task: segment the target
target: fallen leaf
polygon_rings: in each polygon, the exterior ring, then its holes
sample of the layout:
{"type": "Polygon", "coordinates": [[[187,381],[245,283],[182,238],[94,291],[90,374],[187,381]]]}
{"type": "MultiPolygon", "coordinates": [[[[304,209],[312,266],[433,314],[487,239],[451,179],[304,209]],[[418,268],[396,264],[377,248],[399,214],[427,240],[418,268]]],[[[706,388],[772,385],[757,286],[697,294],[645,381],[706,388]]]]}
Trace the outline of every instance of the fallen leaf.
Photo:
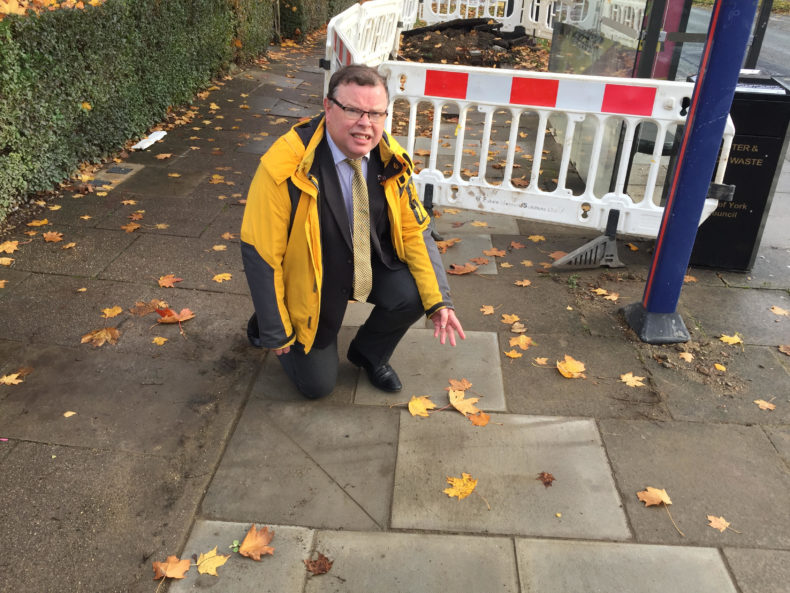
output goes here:
{"type": "Polygon", "coordinates": [[[526,279],[525,279],[514,282],[515,285],[524,287],[529,286],[532,284],[530,280],[526,279]]]}
{"type": "Polygon", "coordinates": [[[681,352],[678,357],[687,362],[691,362],[694,358],[694,354],[687,352],[681,352]]]}
{"type": "Polygon", "coordinates": [[[159,160],[164,160],[169,158],[172,157],[172,153],[160,153],[156,155],[155,154],[155,158],[159,160]]]}
{"type": "Polygon", "coordinates": [[[442,211],[443,214],[453,215],[454,214],[459,214],[460,210],[456,208],[444,208],[442,211]]]}
{"type": "MultiPolygon", "coordinates": [[[[777,306],[772,306],[770,309],[772,313],[773,313],[779,316],[790,316],[790,311],[781,308],[777,306]]],[[[2,247],[1,245],[0,248],[2,247]]]]}
{"type": "Polygon", "coordinates": [[[219,576],[215,569],[225,564],[230,557],[230,554],[226,555],[217,554],[217,549],[216,545],[214,549],[206,553],[200,554],[197,561],[198,572],[201,574],[206,574],[214,576],[219,576]]]}
{"type": "Polygon", "coordinates": [[[604,297],[604,300],[609,300],[615,302],[619,299],[619,294],[614,292],[611,293],[604,297]]]}
{"type": "Polygon", "coordinates": [[[319,551],[316,560],[306,559],[303,561],[308,571],[315,575],[326,574],[331,569],[333,562],[321,553],[319,551]]]}
{"type": "Polygon", "coordinates": [[[462,266],[455,264],[450,264],[450,268],[448,271],[449,274],[454,275],[463,275],[471,273],[477,270],[478,266],[471,263],[467,263],[462,266]]]}
{"type": "Polygon", "coordinates": [[[177,178],[181,177],[181,174],[173,172],[169,173],[168,172],[168,177],[175,178],[177,178]]]}
{"type": "Polygon", "coordinates": [[[475,257],[470,259],[470,261],[475,264],[479,266],[480,265],[485,265],[491,262],[490,261],[490,260],[484,257],[475,257]]]}
{"type": "Polygon", "coordinates": [[[160,287],[174,287],[175,282],[181,282],[183,278],[178,278],[173,275],[175,274],[166,274],[168,275],[162,276],[158,279],[158,283],[160,287]]]}
{"type": "Polygon", "coordinates": [[[684,283],[692,283],[697,282],[697,278],[691,275],[684,275],[684,283]]]}
{"type": "Polygon", "coordinates": [[[490,305],[483,305],[480,309],[480,310],[483,314],[484,315],[492,315],[494,312],[494,307],[490,305]]]}
{"type": "Polygon", "coordinates": [[[215,251],[224,251],[227,249],[227,245],[222,244],[219,244],[212,246],[212,250],[215,251]]]}
{"type": "Polygon", "coordinates": [[[80,216],[80,219],[85,220],[89,220],[93,217],[90,215],[86,215],[88,214],[80,216]]]}
{"type": "Polygon", "coordinates": [[[435,409],[436,405],[430,400],[430,396],[426,395],[421,396],[412,396],[412,397],[408,405],[409,412],[414,416],[428,417],[429,414],[428,410],[435,409]]]}
{"type": "Polygon", "coordinates": [[[465,391],[471,388],[473,384],[463,377],[460,381],[453,379],[449,379],[450,386],[445,388],[446,391],[453,390],[461,391],[465,391]]]}
{"type": "Polygon", "coordinates": [[[531,338],[522,334],[518,337],[510,338],[509,343],[510,347],[518,347],[523,350],[527,350],[531,346],[535,344],[531,338]]]}
{"type": "Polygon", "coordinates": [[[534,265],[532,261],[530,260],[522,260],[520,263],[526,267],[531,267],[534,265]]]}
{"type": "Polygon", "coordinates": [[[121,333],[114,327],[106,327],[100,329],[94,330],[82,336],[81,343],[89,342],[95,347],[101,347],[105,342],[110,344],[115,345],[121,333]]]}
{"type": "Polygon", "coordinates": [[[152,339],[152,343],[157,344],[155,345],[161,346],[165,344],[168,340],[169,339],[164,337],[158,336],[157,336],[152,339]]]}
{"type": "Polygon", "coordinates": [[[632,372],[628,372],[628,373],[620,375],[620,381],[631,387],[637,387],[646,385],[643,383],[644,377],[634,376],[632,372]]]}
{"type": "Polygon", "coordinates": [[[118,315],[122,312],[122,308],[119,306],[113,306],[115,307],[102,309],[102,317],[107,318],[112,318],[118,315]]]}
{"type": "Polygon", "coordinates": [[[168,229],[170,225],[166,223],[158,223],[154,225],[154,228],[158,230],[164,230],[168,229]]]}
{"type": "Polygon", "coordinates": [[[724,372],[726,371],[726,367],[723,365],[719,363],[715,363],[714,365],[715,369],[719,371],[724,372]]]}
{"type": "Polygon", "coordinates": [[[130,214],[127,218],[130,220],[135,221],[142,220],[143,218],[143,213],[139,212],[135,212],[130,214]]]}
{"type": "Polygon", "coordinates": [[[478,402],[480,398],[465,398],[465,391],[450,389],[448,393],[449,400],[451,405],[465,416],[472,414],[476,414],[481,411],[473,405],[478,402]]]}
{"type": "Polygon", "coordinates": [[[476,414],[472,415],[468,417],[472,424],[476,426],[484,426],[488,424],[490,420],[490,415],[482,411],[481,411],[476,414]]]}
{"type": "Polygon", "coordinates": [[[672,503],[665,489],[659,489],[652,487],[648,487],[643,491],[637,492],[637,496],[640,501],[644,502],[646,507],[663,504],[671,505],[672,503]]]}
{"type": "Polygon", "coordinates": [[[0,288],[5,288],[6,286],[9,281],[6,279],[0,279],[0,288]]]}
{"type": "Polygon", "coordinates": [[[185,574],[189,569],[191,564],[190,559],[186,558],[180,561],[175,555],[167,557],[165,562],[153,562],[153,569],[155,574],[154,579],[155,581],[164,577],[170,578],[181,579],[185,578],[185,574]]]}
{"type": "Polygon", "coordinates": [[[523,323],[519,322],[516,322],[512,324],[511,328],[511,332],[516,333],[522,333],[526,332],[526,327],[523,323]]]}
{"type": "Polygon", "coordinates": [[[536,479],[542,482],[545,487],[551,487],[553,482],[555,478],[552,474],[544,471],[540,473],[536,479]]]}
{"type": "Polygon", "coordinates": [[[555,261],[567,255],[567,252],[561,251],[555,251],[549,254],[548,253],[548,257],[555,261]]]}
{"type": "Polygon", "coordinates": [[[510,242],[510,247],[515,250],[525,248],[525,244],[515,241],[510,242]]]}
{"type": "Polygon", "coordinates": [[[129,223],[120,227],[121,228],[127,233],[131,233],[135,231],[141,227],[141,225],[137,223],[133,222],[129,223]]]}
{"type": "Polygon", "coordinates": [[[470,495],[474,489],[477,483],[477,480],[472,478],[470,474],[462,473],[462,478],[448,477],[446,479],[451,486],[442,491],[450,497],[456,497],[460,500],[470,495]]]}
{"type": "Polygon", "coordinates": [[[487,227],[489,226],[487,222],[474,220],[470,224],[471,226],[480,227],[487,227]]]}
{"type": "Polygon", "coordinates": [[[599,296],[604,296],[609,294],[608,291],[602,288],[595,288],[590,291],[599,296]]]}
{"type": "Polygon", "coordinates": [[[769,402],[762,399],[752,401],[762,410],[770,411],[775,410],[776,406],[775,404],[769,402]]]}
{"type": "Polygon", "coordinates": [[[542,366],[546,366],[548,363],[548,358],[544,357],[535,357],[534,360],[536,364],[542,366]]]}
{"type": "Polygon", "coordinates": [[[121,203],[124,205],[136,205],[137,203],[137,201],[133,199],[126,199],[128,200],[123,200],[121,203]]]}
{"type": "Polygon", "coordinates": [[[49,223],[48,219],[42,219],[38,220],[32,220],[31,222],[27,223],[27,226],[34,227],[38,227],[48,225],[49,223]]]}
{"type": "Polygon", "coordinates": [[[709,520],[709,526],[722,532],[723,532],[730,526],[729,522],[725,520],[723,516],[718,517],[711,515],[707,515],[707,519],[709,520]]]}
{"type": "Polygon", "coordinates": [[[483,250],[483,254],[486,255],[494,257],[502,257],[506,255],[506,251],[495,248],[490,248],[492,249],[483,250]]]}
{"type": "Polygon", "coordinates": [[[531,235],[526,238],[531,241],[536,243],[539,242],[544,241],[546,240],[544,236],[540,235],[531,235]]]}
{"type": "Polygon", "coordinates": [[[46,242],[59,242],[63,240],[63,234],[59,232],[50,231],[42,234],[42,236],[46,242]]]}
{"type": "Polygon", "coordinates": [[[512,359],[516,359],[521,357],[524,355],[514,349],[509,350],[511,351],[505,351],[504,354],[508,357],[512,359]]]}
{"type": "Polygon", "coordinates": [[[165,309],[158,309],[154,310],[161,316],[156,322],[163,324],[169,324],[180,323],[195,317],[195,315],[189,308],[183,308],[179,314],[169,308],[165,309]]]}
{"type": "Polygon", "coordinates": [[[578,378],[586,378],[586,375],[583,374],[585,370],[585,364],[582,362],[577,360],[566,354],[564,361],[557,361],[556,367],[562,376],[573,379],[578,378]]]}
{"type": "Polygon", "coordinates": [[[238,235],[229,232],[225,232],[221,237],[222,239],[230,241],[231,240],[235,239],[238,235]]]}
{"type": "Polygon", "coordinates": [[[16,385],[22,383],[24,380],[21,378],[19,373],[13,373],[0,377],[0,385],[16,385]]]}
{"type": "Polygon", "coordinates": [[[244,556],[260,561],[262,555],[268,554],[273,555],[275,549],[268,545],[272,540],[274,536],[274,531],[269,532],[268,527],[264,527],[256,530],[255,524],[252,524],[243,541],[239,549],[239,553],[244,556]]]}
{"type": "Polygon", "coordinates": [[[69,243],[63,245],[62,248],[63,249],[70,249],[75,247],[77,243],[73,242],[69,242],[69,243]]]}
{"type": "Polygon", "coordinates": [[[632,251],[637,251],[640,249],[635,244],[631,243],[626,243],[625,245],[632,251]]]}
{"type": "MultiPolygon", "coordinates": [[[[784,354],[790,356],[790,345],[780,345],[779,347],[778,345],[778,350],[784,354]]],[[[0,261],[1,264],[3,262],[2,261],[0,261]]],[[[0,260],[2,260],[2,258],[0,258],[0,260]]]]}
{"type": "Polygon", "coordinates": [[[502,314],[501,319],[502,323],[509,324],[513,324],[516,322],[520,321],[520,317],[518,315],[512,314],[502,314]]]}
{"type": "Polygon", "coordinates": [[[18,250],[19,241],[9,241],[11,240],[0,243],[0,253],[5,253],[10,254],[18,250]]]}
{"type": "Polygon", "coordinates": [[[436,241],[436,244],[441,254],[442,253],[446,253],[447,249],[451,247],[460,242],[461,242],[461,238],[453,238],[449,239],[440,241],[436,241]]]}
{"type": "Polygon", "coordinates": [[[722,335],[719,339],[723,342],[729,345],[744,344],[741,338],[737,333],[732,336],[726,335],[722,335]]]}
{"type": "Polygon", "coordinates": [[[63,416],[67,418],[71,417],[77,414],[76,412],[72,411],[68,411],[64,413],[63,416]]]}
{"type": "Polygon", "coordinates": [[[153,312],[158,309],[165,309],[168,307],[167,303],[158,299],[153,299],[148,303],[139,301],[135,303],[135,306],[129,309],[130,313],[136,316],[144,316],[153,312]]]}
{"type": "Polygon", "coordinates": [[[508,262],[501,262],[500,265],[501,268],[510,268],[514,266],[508,262]]]}
{"type": "Polygon", "coordinates": [[[219,273],[221,274],[217,274],[212,278],[214,282],[221,283],[224,281],[228,281],[232,279],[232,275],[229,273],[219,273]]]}

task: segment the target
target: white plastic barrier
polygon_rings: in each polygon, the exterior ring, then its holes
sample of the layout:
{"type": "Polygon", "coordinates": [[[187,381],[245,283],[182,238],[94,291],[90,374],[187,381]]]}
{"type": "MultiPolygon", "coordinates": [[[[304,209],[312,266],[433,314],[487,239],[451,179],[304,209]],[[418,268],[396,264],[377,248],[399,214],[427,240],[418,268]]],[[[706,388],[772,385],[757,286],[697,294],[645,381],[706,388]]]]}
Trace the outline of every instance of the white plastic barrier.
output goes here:
{"type": "MultiPolygon", "coordinates": [[[[425,102],[432,105],[432,128],[427,152],[429,162],[414,176],[419,188],[432,183],[434,203],[605,230],[609,210],[620,210],[618,232],[639,236],[656,237],[664,211],[656,188],[661,167],[662,150],[671,129],[685,122],[682,105],[694,89],[691,83],[596,77],[389,61],[378,68],[388,77],[392,111],[400,100],[409,104],[409,123],[404,146],[415,155],[417,116],[425,117],[425,102]],[[655,139],[642,195],[635,197],[626,192],[629,158],[639,124],[652,125],[655,130],[655,139]],[[541,167],[548,164],[543,155],[550,118],[561,118],[566,121],[554,190],[540,189],[541,167]],[[571,160],[576,126],[583,122],[592,123],[594,131],[589,141],[589,156],[579,176],[588,179],[582,192],[575,196],[568,177],[575,173],[571,160]],[[520,183],[514,184],[514,164],[524,113],[538,118],[530,170],[520,183]],[[611,191],[597,192],[593,181],[598,178],[605,151],[612,146],[611,135],[605,139],[605,131],[612,123],[621,124],[624,131],[619,153],[626,156],[610,169],[614,187],[611,191]],[[505,109],[509,114],[507,142],[496,142],[507,149],[506,157],[499,163],[503,171],[500,182],[492,183],[488,171],[492,141],[492,128],[495,112],[505,109]],[[478,150],[470,151],[465,145],[470,120],[475,111],[484,115],[483,128],[478,150]],[[446,120],[456,114],[458,118],[454,138],[447,140],[446,120]],[[469,152],[475,152],[477,171],[470,175],[469,152]],[[440,167],[439,154],[450,155],[440,167]]],[[[734,129],[729,124],[715,181],[721,183],[734,129]]],[[[717,207],[717,201],[709,199],[705,204],[701,222],[717,207]]]]}
{"type": "Polygon", "coordinates": [[[419,16],[420,0],[403,0],[403,4],[401,14],[401,30],[410,30],[414,27],[419,16]]]}
{"type": "Polygon", "coordinates": [[[637,48],[640,34],[645,14],[645,0],[613,0],[603,3],[600,22],[601,34],[628,47],[637,48]]]}
{"type": "MultiPolygon", "coordinates": [[[[553,22],[561,22],[576,26],[587,30],[597,28],[601,11],[600,4],[602,0],[556,0],[554,11],[553,22]]],[[[610,2],[613,0],[604,0],[610,2]]]]}
{"type": "Polygon", "coordinates": [[[486,18],[503,24],[502,31],[511,32],[518,25],[524,26],[527,31],[541,37],[550,39],[552,35],[551,27],[555,0],[512,0],[512,7],[508,12],[508,0],[424,0],[421,4],[420,19],[429,25],[456,19],[473,18],[486,18]]]}

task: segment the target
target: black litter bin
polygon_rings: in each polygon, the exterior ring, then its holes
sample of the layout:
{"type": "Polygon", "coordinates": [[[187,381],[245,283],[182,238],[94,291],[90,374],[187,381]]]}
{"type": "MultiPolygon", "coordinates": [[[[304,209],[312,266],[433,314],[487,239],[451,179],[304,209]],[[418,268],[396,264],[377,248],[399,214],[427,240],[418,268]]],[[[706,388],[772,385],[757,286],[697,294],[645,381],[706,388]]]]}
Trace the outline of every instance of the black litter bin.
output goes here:
{"type": "Polygon", "coordinates": [[[735,134],[723,183],[736,186],[733,201],[723,202],[699,228],[690,260],[691,265],[743,271],[750,270],[754,263],[788,143],[788,125],[790,121],[790,89],[777,80],[765,75],[744,71],[739,78],[730,113],[735,127],[735,134]]]}

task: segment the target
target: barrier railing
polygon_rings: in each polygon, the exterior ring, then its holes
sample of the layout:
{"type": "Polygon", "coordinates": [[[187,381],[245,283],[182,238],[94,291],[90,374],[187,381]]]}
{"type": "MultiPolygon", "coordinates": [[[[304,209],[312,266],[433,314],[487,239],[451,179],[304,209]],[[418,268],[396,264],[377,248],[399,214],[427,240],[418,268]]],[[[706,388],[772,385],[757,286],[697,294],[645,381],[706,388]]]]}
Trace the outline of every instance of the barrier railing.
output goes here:
{"type": "MultiPolygon", "coordinates": [[[[349,62],[377,65],[388,78],[391,104],[386,128],[399,138],[418,164],[415,180],[422,195],[430,184],[434,203],[513,215],[520,217],[604,230],[610,210],[620,210],[618,232],[653,238],[657,233],[663,213],[661,189],[670,165],[668,152],[685,122],[685,109],[693,88],[691,83],[584,76],[393,61],[388,59],[397,44],[397,20],[403,14],[400,0],[374,0],[352,7],[329,22],[327,52],[332,71],[349,62]],[[390,37],[373,43],[365,31],[391,31],[390,37]]],[[[729,123],[714,181],[721,184],[734,130],[729,123]]],[[[716,208],[718,201],[707,199],[700,222],[716,208]]]]}
{"type": "Polygon", "coordinates": [[[513,31],[517,25],[523,25],[527,31],[544,38],[551,38],[552,34],[551,28],[554,8],[554,0],[489,0],[424,0],[420,5],[420,19],[429,25],[456,19],[477,18],[487,18],[503,24],[502,31],[513,31]]]}

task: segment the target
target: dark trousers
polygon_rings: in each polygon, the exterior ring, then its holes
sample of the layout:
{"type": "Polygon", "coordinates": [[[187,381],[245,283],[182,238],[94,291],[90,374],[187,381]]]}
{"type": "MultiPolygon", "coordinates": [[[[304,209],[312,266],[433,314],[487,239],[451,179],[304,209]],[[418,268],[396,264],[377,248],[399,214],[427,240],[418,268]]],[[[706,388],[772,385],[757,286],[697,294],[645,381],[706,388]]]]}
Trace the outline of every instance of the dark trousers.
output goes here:
{"type": "MultiPolygon", "coordinates": [[[[395,348],[410,327],[425,313],[414,279],[406,266],[393,270],[386,267],[374,257],[373,262],[373,287],[368,299],[375,307],[366,321],[359,329],[350,347],[375,366],[388,362],[395,348]]],[[[306,355],[301,344],[296,343],[289,352],[278,357],[283,369],[302,394],[311,399],[321,398],[331,393],[336,383],[339,363],[337,336],[334,340],[324,348],[313,348],[306,355]]]]}

